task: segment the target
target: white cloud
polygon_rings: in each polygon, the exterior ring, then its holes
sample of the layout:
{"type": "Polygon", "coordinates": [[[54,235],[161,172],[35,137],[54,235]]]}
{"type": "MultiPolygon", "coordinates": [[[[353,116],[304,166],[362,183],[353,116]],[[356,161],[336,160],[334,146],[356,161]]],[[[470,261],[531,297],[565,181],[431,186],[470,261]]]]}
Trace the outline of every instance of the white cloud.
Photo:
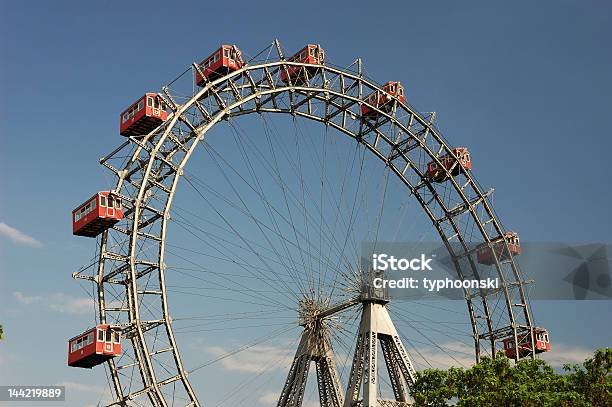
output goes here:
{"type": "MultiPolygon", "coordinates": [[[[419,347],[419,351],[423,356],[434,368],[447,369],[452,366],[459,367],[469,367],[473,365],[475,361],[473,356],[474,351],[473,347],[467,345],[459,342],[449,342],[445,343],[440,343],[440,347],[446,351],[444,352],[436,348],[428,347],[419,347]]],[[[595,351],[583,347],[558,343],[553,343],[550,351],[537,356],[546,361],[553,367],[561,367],[567,363],[573,364],[574,363],[582,364],[586,358],[591,357],[595,351]]],[[[419,355],[410,353],[410,347],[408,350],[418,369],[425,369],[429,367],[419,355]]]]}
{"type": "Polygon", "coordinates": [[[264,405],[268,405],[272,406],[275,405],[278,401],[280,394],[280,393],[270,391],[266,391],[258,400],[258,402],[264,405]]]}
{"type": "Polygon", "coordinates": [[[57,386],[64,386],[67,391],[77,392],[81,392],[93,394],[99,394],[99,395],[103,394],[108,391],[106,388],[101,386],[95,385],[91,385],[78,382],[66,381],[57,383],[57,386]]]}
{"type": "Polygon", "coordinates": [[[412,348],[407,346],[407,350],[411,358],[416,366],[417,370],[431,368],[447,369],[452,366],[457,367],[469,367],[475,363],[474,351],[474,347],[468,345],[460,342],[449,342],[439,343],[440,348],[428,346],[417,346],[419,353],[414,352],[412,348]]]}
{"type": "Polygon", "coordinates": [[[94,309],[94,302],[92,298],[80,297],[74,297],[61,293],[56,293],[43,296],[35,296],[27,295],[19,291],[13,293],[16,299],[20,302],[27,305],[35,303],[39,303],[43,304],[48,308],[56,312],[72,314],[83,314],[92,313],[94,309]]]}
{"type": "MultiPolygon", "coordinates": [[[[287,371],[292,363],[295,349],[284,348],[269,346],[255,346],[251,348],[227,357],[221,360],[222,367],[226,370],[253,373],[257,373],[262,371],[271,371],[278,370],[287,371]]],[[[221,347],[216,346],[207,348],[208,352],[218,357],[222,357],[232,351],[221,347]]]]}
{"type": "MultiPolygon", "coordinates": [[[[111,403],[111,399],[112,394],[109,388],[107,387],[97,385],[87,384],[79,382],[69,381],[64,381],[55,384],[58,386],[64,386],[67,394],[76,393],[86,393],[87,399],[91,400],[92,398],[96,399],[99,398],[101,402],[96,405],[106,405],[111,403]]],[[[86,404],[82,407],[94,407],[94,404],[86,404]]]]}
{"type": "Polygon", "coordinates": [[[72,297],[62,293],[57,293],[48,297],[48,307],[52,310],[62,313],[77,314],[83,314],[92,313],[94,309],[94,303],[92,298],[80,297],[72,297]]]}
{"type": "Polygon", "coordinates": [[[588,358],[593,356],[594,352],[595,351],[584,348],[578,346],[568,345],[560,343],[553,343],[551,347],[551,351],[541,354],[541,359],[546,360],[552,367],[561,367],[566,363],[572,364],[576,363],[581,364],[588,358]]]}
{"type": "Polygon", "coordinates": [[[3,222],[0,222],[0,235],[6,236],[15,243],[33,247],[42,247],[42,243],[30,236],[8,225],[3,222]]]}
{"type": "Polygon", "coordinates": [[[27,296],[25,295],[21,292],[18,291],[13,293],[16,299],[20,302],[25,304],[29,304],[40,301],[43,298],[39,296],[27,296]]]}

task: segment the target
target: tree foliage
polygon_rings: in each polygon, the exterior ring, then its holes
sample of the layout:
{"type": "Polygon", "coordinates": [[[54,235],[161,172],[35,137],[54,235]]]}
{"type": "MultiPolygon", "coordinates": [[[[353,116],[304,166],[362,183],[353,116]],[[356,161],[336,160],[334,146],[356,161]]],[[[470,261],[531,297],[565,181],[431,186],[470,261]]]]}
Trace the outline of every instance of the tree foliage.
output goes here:
{"type": "Polygon", "coordinates": [[[459,368],[451,368],[447,370],[431,369],[420,372],[412,392],[417,406],[450,406],[491,407],[503,406],[522,407],[541,406],[612,407],[612,348],[597,350],[593,357],[588,359],[581,365],[568,365],[564,367],[565,374],[558,374],[546,361],[526,359],[514,364],[501,352],[494,359],[484,358],[477,364],[467,369],[459,368]]]}

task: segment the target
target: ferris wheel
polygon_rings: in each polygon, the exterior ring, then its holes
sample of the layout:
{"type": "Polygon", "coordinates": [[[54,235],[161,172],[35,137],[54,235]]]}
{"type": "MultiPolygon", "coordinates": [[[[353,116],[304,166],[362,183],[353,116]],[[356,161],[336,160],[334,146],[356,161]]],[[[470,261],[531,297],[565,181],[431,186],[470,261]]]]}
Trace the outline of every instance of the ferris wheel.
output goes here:
{"type": "Polygon", "coordinates": [[[310,43],[289,58],[277,41],[250,58],[233,45],[223,45],[200,63],[195,63],[158,93],[146,93],[120,114],[120,133],[126,140],[99,161],[118,179],[112,190],[99,192],[73,211],[73,234],[97,238],[99,245],[93,262],[72,275],[93,287],[97,315],[95,326],[69,340],[69,366],[82,367],[106,366],[113,405],[194,406],[206,405],[255,406],[267,372],[283,375],[284,383],[275,383],[274,406],[303,406],[309,397],[322,406],[408,406],[417,369],[430,366],[433,353],[444,354],[458,362],[460,351],[473,361],[503,351],[515,361],[551,349],[547,331],[534,325],[525,289],[526,282],[513,257],[521,253],[518,234],[504,229],[490,204],[490,193],[477,183],[472,170],[477,167],[466,147],[451,147],[434,124],[435,113],[421,114],[412,107],[402,82],[390,81],[380,85],[364,74],[361,59],[346,67],[333,65],[320,45],[310,43]],[[373,290],[360,258],[360,242],[435,238],[446,248],[459,281],[494,275],[501,283],[497,290],[463,288],[466,310],[440,308],[447,320],[434,320],[427,310],[434,304],[390,299],[386,293],[373,290]],[[267,357],[229,367],[245,377],[222,396],[211,390],[197,375],[250,349],[267,357]],[[466,345],[460,349],[436,338],[461,338],[466,345]],[[283,341],[283,349],[262,346],[271,341],[283,341]],[[313,364],[316,381],[307,382],[313,364]],[[427,344],[435,353],[422,351],[427,344]]]}

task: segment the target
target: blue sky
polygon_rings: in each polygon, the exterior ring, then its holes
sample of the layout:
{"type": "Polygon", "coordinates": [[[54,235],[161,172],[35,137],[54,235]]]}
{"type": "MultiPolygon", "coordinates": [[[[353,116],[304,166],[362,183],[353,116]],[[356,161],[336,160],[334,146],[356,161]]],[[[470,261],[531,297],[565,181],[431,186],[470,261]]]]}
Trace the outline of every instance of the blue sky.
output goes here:
{"type": "MultiPolygon", "coordinates": [[[[494,205],[504,224],[520,231],[523,241],[610,242],[610,152],[612,148],[608,119],[612,108],[612,58],[609,41],[612,36],[612,5],[605,1],[560,1],[496,3],[486,2],[387,2],[375,7],[352,2],[309,2],[301,7],[269,2],[229,3],[180,2],[100,3],[96,2],[3,2],[0,17],[0,298],[0,322],[4,323],[7,339],[0,343],[0,384],[68,383],[72,387],[69,405],[97,404],[95,393],[107,383],[102,372],[76,372],[64,366],[65,341],[91,322],[86,293],[69,275],[94,254],[94,242],[72,237],[69,212],[93,192],[110,186],[112,179],[96,161],[120,143],[117,118],[120,111],[147,90],[157,90],[193,62],[204,58],[221,43],[235,43],[251,55],[278,37],[286,50],[296,50],[309,41],[323,45],[331,62],[344,66],[361,56],[367,73],[381,82],[398,78],[404,84],[409,102],[421,111],[437,111],[439,128],[451,143],[468,146],[476,162],[474,171],[481,184],[495,187],[494,205]]],[[[537,321],[548,328],[568,359],[580,357],[598,347],[610,345],[610,301],[540,301],[533,304],[537,321]]]]}

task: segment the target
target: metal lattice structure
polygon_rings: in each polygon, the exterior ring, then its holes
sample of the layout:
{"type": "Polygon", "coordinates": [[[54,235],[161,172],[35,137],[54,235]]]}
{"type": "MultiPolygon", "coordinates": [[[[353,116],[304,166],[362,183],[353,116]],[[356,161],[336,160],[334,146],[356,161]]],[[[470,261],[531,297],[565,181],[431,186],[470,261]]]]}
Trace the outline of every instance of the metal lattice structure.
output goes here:
{"type": "MultiPolygon", "coordinates": [[[[394,173],[419,204],[450,253],[459,279],[484,278],[476,267],[475,248],[477,244],[493,242],[505,233],[489,202],[489,192],[481,189],[470,171],[457,178],[448,168],[447,194],[440,193],[440,185],[430,182],[425,175],[426,164],[431,160],[441,165],[439,157],[452,153],[452,149],[433,124],[433,116],[426,117],[408,105],[394,101],[392,110],[384,111],[368,104],[378,115],[376,119],[364,120],[359,110],[368,94],[382,88],[363,74],[360,60],[345,69],[328,64],[321,66],[287,61],[279,43],[275,41],[276,58],[263,61],[251,61],[242,68],[205,84],[189,95],[176,91],[170,83],[159,94],[171,110],[167,121],[148,135],[129,138],[100,162],[117,176],[113,193],[122,198],[126,219],[102,235],[96,275],[76,277],[92,280],[97,288],[99,321],[120,323],[129,342],[131,363],[109,363],[116,405],[131,405],[134,400],[146,400],[154,406],[177,405],[170,402],[167,389],[171,387],[189,407],[201,405],[190,383],[174,336],[166,289],[166,234],[175,192],[193,152],[209,131],[221,121],[244,115],[282,113],[322,123],[361,144],[394,173]],[[289,66],[303,68],[305,79],[295,83],[280,78],[289,66]],[[126,383],[122,372],[136,370],[140,379],[137,383],[126,383]],[[111,300],[117,291],[123,294],[121,305],[111,300]],[[469,237],[464,233],[469,227],[478,232],[469,237]]],[[[365,361],[376,363],[376,353],[368,351],[368,344],[380,340],[398,401],[407,400],[408,387],[414,379],[414,370],[383,305],[376,303],[364,303],[364,318],[385,321],[383,328],[369,329],[370,323],[362,321],[349,390],[344,402],[323,325],[306,327],[279,406],[299,406],[301,402],[302,379],[309,363],[315,361],[319,382],[321,406],[356,405],[355,390],[365,361]]],[[[496,353],[502,338],[513,337],[517,346],[521,332],[529,331],[533,325],[520,270],[512,259],[504,262],[497,261],[491,270],[501,283],[499,291],[464,290],[471,325],[475,358],[496,353]],[[498,300],[503,306],[493,307],[498,300]]],[[[201,70],[194,62],[188,76],[201,70]]],[[[380,405],[405,405],[397,402],[382,401],[380,405]]]]}
{"type": "Polygon", "coordinates": [[[416,381],[416,372],[412,362],[392,321],[386,306],[388,299],[375,296],[370,296],[362,294],[359,299],[362,304],[362,314],[349,379],[344,407],[352,407],[357,406],[370,407],[385,406],[406,407],[411,405],[410,389],[416,381]],[[378,342],[380,344],[395,400],[383,399],[379,398],[379,369],[378,342]]]}
{"type": "Polygon", "coordinates": [[[320,407],[338,407],[343,404],[344,398],[339,378],[335,364],[335,359],[329,341],[327,329],[320,318],[305,326],[300,342],[278,402],[277,407],[297,407],[302,406],[310,365],[314,363],[316,371],[320,407]]]}

